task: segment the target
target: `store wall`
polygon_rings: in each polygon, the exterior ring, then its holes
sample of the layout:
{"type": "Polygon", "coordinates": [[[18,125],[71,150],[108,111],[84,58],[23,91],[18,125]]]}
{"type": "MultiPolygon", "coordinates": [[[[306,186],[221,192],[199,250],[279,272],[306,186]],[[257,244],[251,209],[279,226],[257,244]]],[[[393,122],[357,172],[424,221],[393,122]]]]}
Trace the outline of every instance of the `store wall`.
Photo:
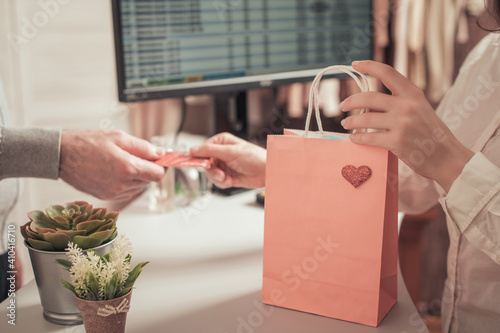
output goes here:
{"type": "MultiPolygon", "coordinates": [[[[103,119],[112,119],[113,126],[126,129],[127,119],[123,107],[117,104],[116,93],[110,2],[99,0],[1,0],[0,5],[0,71],[5,88],[10,111],[15,126],[36,127],[59,127],[68,129],[87,128],[99,128],[103,119]]],[[[26,212],[35,209],[42,209],[51,204],[68,202],[74,200],[88,200],[97,205],[106,204],[74,189],[61,181],[34,179],[24,179],[22,195],[15,210],[9,219],[11,223],[22,224],[27,221],[26,212]]],[[[23,247],[19,246],[19,260],[24,261],[25,283],[29,281],[32,277],[29,261],[23,247]]]]}
{"type": "MultiPolygon", "coordinates": [[[[127,112],[125,107],[117,103],[116,92],[114,53],[110,1],[94,0],[8,0],[2,2],[2,9],[0,13],[2,44],[1,70],[7,72],[4,79],[10,97],[8,101],[17,126],[60,127],[65,129],[102,128],[114,127],[127,130],[127,112]]],[[[39,209],[51,204],[62,203],[78,199],[96,202],[95,198],[82,194],[60,181],[28,179],[26,183],[24,194],[18,209],[24,212],[31,209],[39,209]]]]}

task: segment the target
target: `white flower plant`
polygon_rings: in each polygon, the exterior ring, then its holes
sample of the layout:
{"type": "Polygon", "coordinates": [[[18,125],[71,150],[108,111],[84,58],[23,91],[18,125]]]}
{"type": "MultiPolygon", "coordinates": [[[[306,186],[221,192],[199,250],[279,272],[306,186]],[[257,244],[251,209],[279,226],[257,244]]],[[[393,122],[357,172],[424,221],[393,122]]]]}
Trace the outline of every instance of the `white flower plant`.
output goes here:
{"type": "Polygon", "coordinates": [[[119,235],[111,252],[101,256],[91,249],[86,250],[86,253],[76,245],[71,242],[68,243],[68,254],[69,260],[57,260],[57,262],[67,269],[70,274],[71,282],[62,279],[63,285],[81,299],[93,301],[99,301],[117,298],[125,295],[132,289],[135,282],[142,271],[143,267],[150,262],[142,262],[138,264],[132,269],[130,264],[132,247],[130,241],[123,235],[119,235]]]}

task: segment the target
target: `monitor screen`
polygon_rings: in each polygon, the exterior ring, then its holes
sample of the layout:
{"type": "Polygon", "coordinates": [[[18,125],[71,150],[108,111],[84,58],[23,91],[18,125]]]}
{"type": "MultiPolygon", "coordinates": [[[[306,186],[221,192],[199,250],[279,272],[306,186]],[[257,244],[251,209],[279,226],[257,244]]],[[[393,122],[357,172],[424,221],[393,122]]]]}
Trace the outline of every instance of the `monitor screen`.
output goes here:
{"type": "Polygon", "coordinates": [[[350,64],[353,60],[372,59],[372,0],[112,0],[119,95],[120,101],[127,102],[199,94],[238,91],[311,80],[321,68],[331,65],[350,64]]]}

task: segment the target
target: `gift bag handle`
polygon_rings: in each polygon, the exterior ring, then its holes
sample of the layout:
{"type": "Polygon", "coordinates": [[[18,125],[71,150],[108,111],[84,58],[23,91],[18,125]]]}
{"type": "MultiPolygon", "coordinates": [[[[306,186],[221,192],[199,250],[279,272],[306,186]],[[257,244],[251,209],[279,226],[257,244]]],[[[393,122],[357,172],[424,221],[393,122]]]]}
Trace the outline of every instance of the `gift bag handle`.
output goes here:
{"type": "MultiPolygon", "coordinates": [[[[324,74],[328,72],[333,70],[342,72],[352,77],[362,92],[366,92],[370,90],[369,83],[365,75],[355,70],[350,66],[335,65],[326,68],[319,72],[315,78],[311,86],[309,99],[308,110],[305,127],[305,131],[302,137],[307,137],[309,133],[309,129],[310,125],[313,107],[314,107],[315,111],[315,115],[319,131],[320,131],[321,135],[324,135],[322,124],[320,117],[319,104],[319,84],[324,74]],[[357,74],[362,80],[362,81],[356,76],[357,74]]],[[[367,112],[367,109],[362,109],[361,113],[367,112]]]]}

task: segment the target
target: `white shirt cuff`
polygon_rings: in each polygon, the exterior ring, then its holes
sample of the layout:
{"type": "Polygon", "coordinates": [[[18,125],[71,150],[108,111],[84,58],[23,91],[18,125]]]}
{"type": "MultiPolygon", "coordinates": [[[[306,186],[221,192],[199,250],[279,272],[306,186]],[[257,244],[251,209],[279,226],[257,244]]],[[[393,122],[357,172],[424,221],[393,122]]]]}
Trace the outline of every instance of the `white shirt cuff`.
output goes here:
{"type": "Polygon", "coordinates": [[[500,190],[500,169],[490,161],[481,153],[476,153],[471,160],[467,163],[459,176],[455,181],[446,196],[440,199],[440,201],[446,213],[450,216],[452,221],[460,232],[464,233],[474,219],[484,208],[500,190]]]}

